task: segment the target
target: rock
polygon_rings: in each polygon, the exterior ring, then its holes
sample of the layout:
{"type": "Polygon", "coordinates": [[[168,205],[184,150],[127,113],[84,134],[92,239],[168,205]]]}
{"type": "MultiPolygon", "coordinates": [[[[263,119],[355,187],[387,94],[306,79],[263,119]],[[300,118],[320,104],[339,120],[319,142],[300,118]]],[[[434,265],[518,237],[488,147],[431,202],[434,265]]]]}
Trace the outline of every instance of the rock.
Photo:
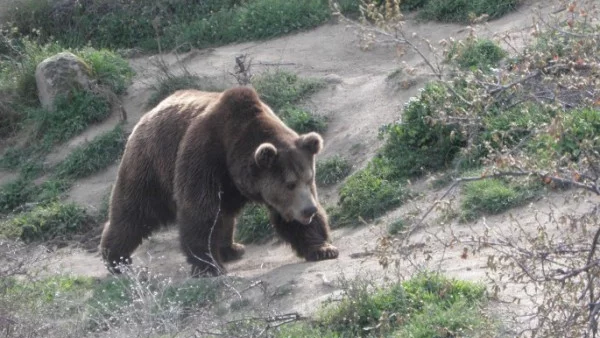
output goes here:
{"type": "Polygon", "coordinates": [[[39,100],[44,108],[50,110],[54,110],[54,102],[57,95],[65,95],[75,88],[87,90],[90,90],[92,85],[91,71],[88,65],[74,54],[67,52],[62,52],[46,59],[37,65],[35,75],[39,100]]]}
{"type": "Polygon", "coordinates": [[[342,77],[336,74],[329,74],[325,76],[324,75],[323,79],[326,83],[333,84],[339,84],[343,82],[343,81],[342,77]]]}

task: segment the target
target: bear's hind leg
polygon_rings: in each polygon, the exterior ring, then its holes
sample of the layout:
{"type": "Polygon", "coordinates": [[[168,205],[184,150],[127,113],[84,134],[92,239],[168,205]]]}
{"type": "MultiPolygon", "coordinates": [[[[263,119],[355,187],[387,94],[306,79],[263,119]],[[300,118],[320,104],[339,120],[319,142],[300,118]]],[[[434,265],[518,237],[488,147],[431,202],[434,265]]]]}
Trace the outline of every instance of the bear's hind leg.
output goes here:
{"type": "Polygon", "coordinates": [[[278,234],[282,239],[291,244],[292,248],[299,257],[303,257],[308,261],[314,261],[330,259],[334,259],[338,257],[339,253],[338,249],[330,243],[329,228],[327,217],[323,209],[319,204],[317,213],[313,218],[310,224],[306,225],[296,221],[287,222],[275,210],[270,210],[270,219],[278,234]]]}

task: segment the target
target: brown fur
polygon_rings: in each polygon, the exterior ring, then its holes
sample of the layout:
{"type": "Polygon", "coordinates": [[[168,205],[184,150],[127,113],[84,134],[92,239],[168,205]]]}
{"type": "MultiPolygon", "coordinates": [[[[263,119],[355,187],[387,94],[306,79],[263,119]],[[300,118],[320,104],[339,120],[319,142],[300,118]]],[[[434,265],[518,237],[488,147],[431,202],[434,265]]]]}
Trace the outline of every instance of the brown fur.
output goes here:
{"type": "Polygon", "coordinates": [[[244,254],[244,246],[233,242],[235,219],[248,200],[266,204],[270,210],[272,223],[280,236],[289,243],[299,256],[311,261],[338,257],[338,250],[330,244],[329,227],[326,214],[319,204],[314,179],[315,162],[314,157],[322,148],[322,138],[316,133],[299,135],[285,125],[258,96],[252,88],[238,87],[219,93],[209,93],[192,90],[179,91],[167,98],[140,120],[128,140],[111,197],[109,220],[105,226],[100,246],[110,271],[119,272],[117,264],[131,262],[130,256],[146,237],[160,226],[175,222],[179,224],[181,248],[187,256],[194,275],[206,274],[217,275],[225,272],[223,262],[239,258],[244,254]]]}

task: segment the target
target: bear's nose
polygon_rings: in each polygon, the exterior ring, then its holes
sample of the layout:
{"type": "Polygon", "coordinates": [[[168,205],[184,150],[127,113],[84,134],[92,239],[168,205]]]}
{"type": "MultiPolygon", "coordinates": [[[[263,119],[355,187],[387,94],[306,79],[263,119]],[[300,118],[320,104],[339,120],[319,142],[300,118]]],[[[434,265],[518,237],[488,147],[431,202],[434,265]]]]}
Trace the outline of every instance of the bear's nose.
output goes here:
{"type": "Polygon", "coordinates": [[[316,206],[306,207],[302,212],[302,216],[308,218],[312,217],[317,211],[317,210],[316,206]]]}

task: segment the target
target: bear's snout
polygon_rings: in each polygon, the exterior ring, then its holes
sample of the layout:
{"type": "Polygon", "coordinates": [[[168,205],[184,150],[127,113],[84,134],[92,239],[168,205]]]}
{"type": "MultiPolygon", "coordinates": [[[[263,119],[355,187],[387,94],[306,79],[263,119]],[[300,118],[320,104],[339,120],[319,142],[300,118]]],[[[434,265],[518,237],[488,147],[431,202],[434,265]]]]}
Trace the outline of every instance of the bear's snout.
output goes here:
{"type": "Polygon", "coordinates": [[[317,207],[315,206],[312,206],[308,207],[303,210],[302,211],[302,216],[306,218],[312,218],[317,211],[317,207]]]}

